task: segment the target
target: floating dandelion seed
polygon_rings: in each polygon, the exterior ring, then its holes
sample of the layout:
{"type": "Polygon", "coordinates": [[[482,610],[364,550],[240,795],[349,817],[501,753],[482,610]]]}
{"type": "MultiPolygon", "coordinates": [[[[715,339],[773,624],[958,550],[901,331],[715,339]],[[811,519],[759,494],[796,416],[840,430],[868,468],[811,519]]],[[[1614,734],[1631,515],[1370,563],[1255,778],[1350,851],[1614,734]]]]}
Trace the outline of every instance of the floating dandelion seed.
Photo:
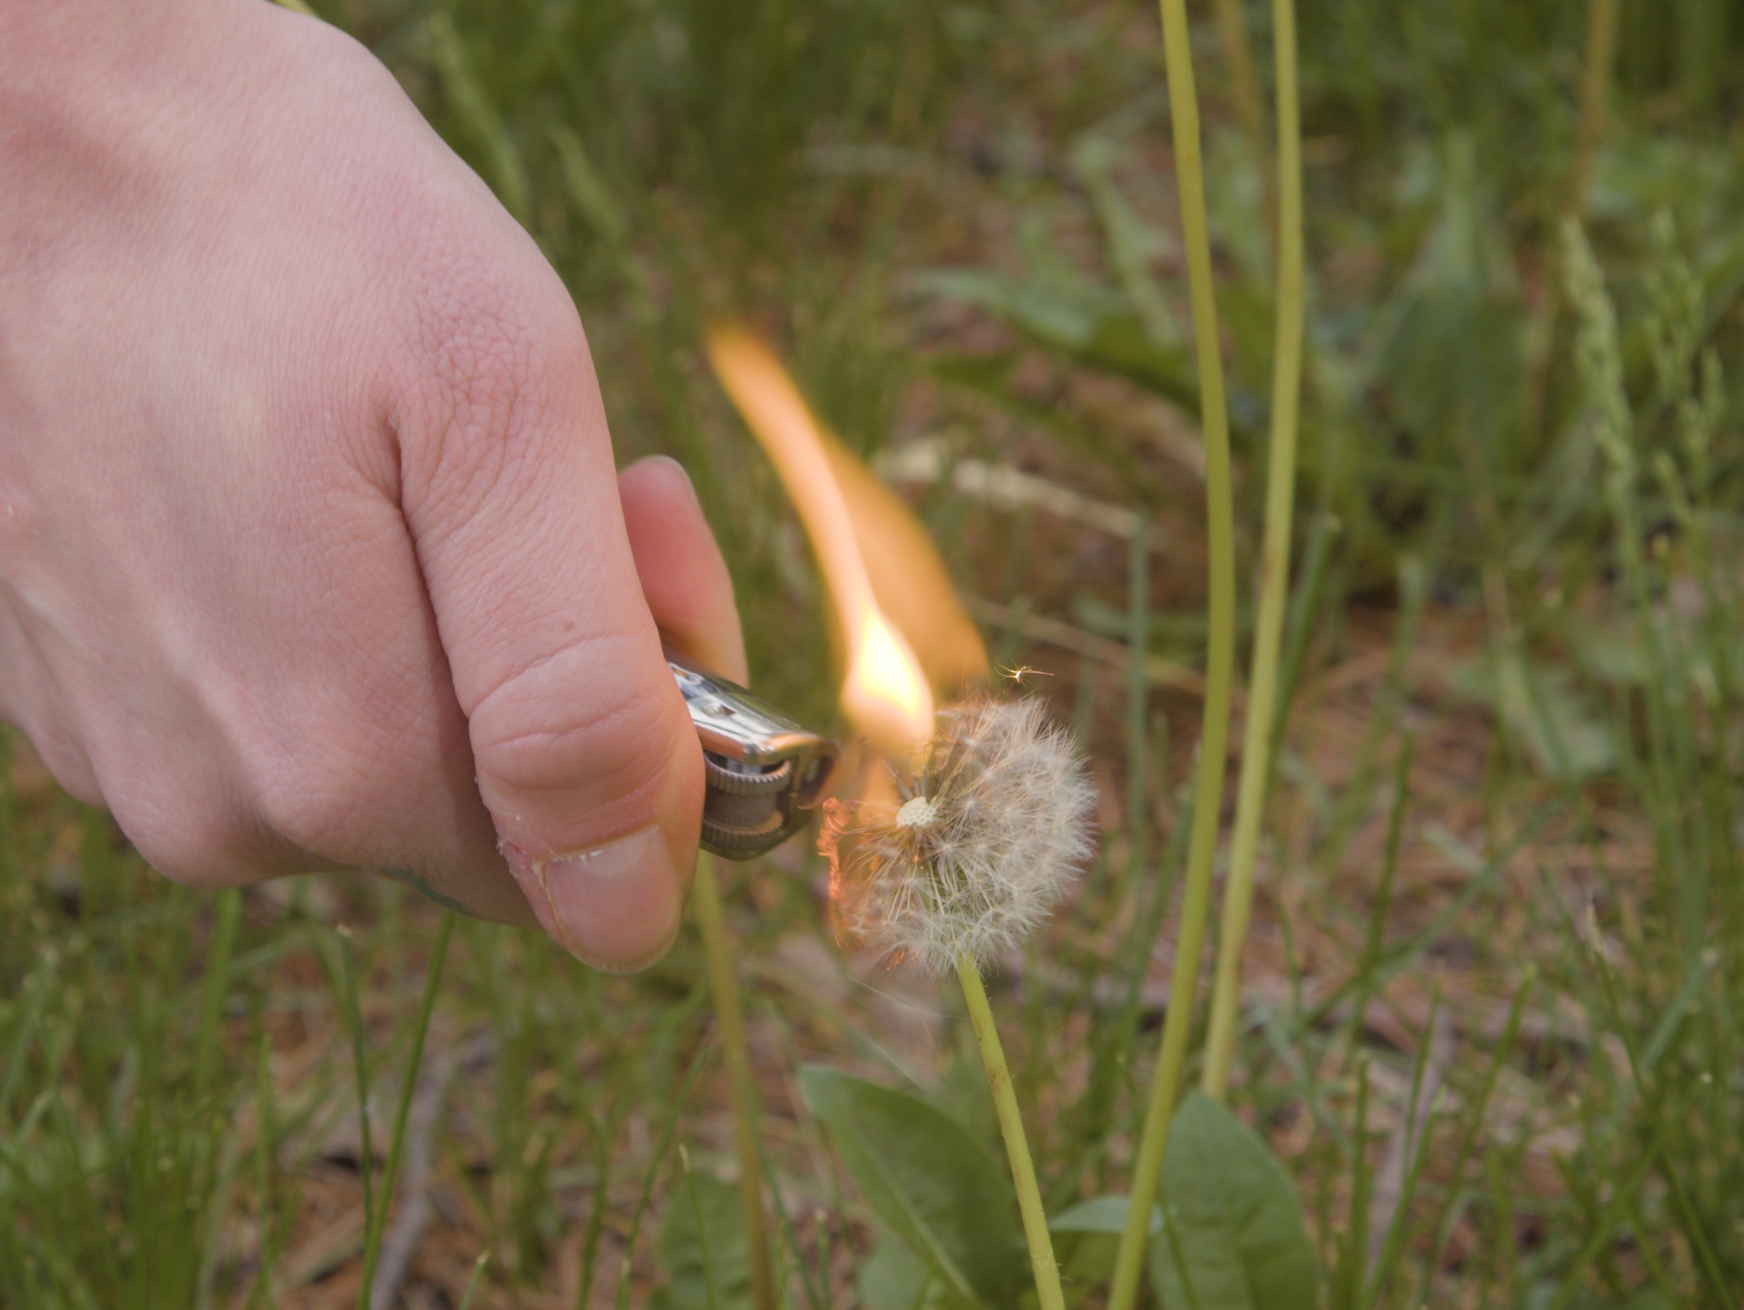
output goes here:
{"type": "Polygon", "coordinates": [[[912,958],[931,973],[949,973],[965,955],[982,967],[1018,943],[1045,919],[1091,852],[1090,817],[1096,796],[1084,763],[1067,732],[1048,724],[1040,702],[981,697],[942,709],[923,765],[912,783],[898,775],[899,807],[831,805],[819,847],[832,861],[831,889],[844,929],[893,956],[912,958]]]}

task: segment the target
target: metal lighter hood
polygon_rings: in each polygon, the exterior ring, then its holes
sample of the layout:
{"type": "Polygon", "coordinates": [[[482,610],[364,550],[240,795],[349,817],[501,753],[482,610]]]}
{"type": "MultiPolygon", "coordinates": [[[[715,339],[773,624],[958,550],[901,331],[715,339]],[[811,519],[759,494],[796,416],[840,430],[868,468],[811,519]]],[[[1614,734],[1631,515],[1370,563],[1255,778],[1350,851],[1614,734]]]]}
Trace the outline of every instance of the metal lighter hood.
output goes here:
{"type": "Polygon", "coordinates": [[[746,860],[774,848],[805,823],[808,811],[816,805],[838,757],[835,745],[738,685],[701,668],[668,650],[667,661],[689,710],[704,752],[706,792],[701,841],[704,848],[727,859],[746,860]]]}

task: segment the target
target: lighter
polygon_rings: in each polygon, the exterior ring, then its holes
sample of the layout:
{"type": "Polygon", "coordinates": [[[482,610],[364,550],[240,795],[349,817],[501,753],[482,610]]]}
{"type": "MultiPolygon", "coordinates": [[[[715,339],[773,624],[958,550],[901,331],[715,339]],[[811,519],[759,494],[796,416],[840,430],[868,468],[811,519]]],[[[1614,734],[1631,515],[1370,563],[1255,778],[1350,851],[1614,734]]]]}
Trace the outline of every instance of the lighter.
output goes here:
{"type": "Polygon", "coordinates": [[[668,649],[667,660],[685,700],[703,748],[706,788],[701,844],[706,849],[727,859],[746,860],[774,848],[805,823],[806,811],[816,805],[838,757],[835,745],[734,683],[699,668],[668,649]]]}

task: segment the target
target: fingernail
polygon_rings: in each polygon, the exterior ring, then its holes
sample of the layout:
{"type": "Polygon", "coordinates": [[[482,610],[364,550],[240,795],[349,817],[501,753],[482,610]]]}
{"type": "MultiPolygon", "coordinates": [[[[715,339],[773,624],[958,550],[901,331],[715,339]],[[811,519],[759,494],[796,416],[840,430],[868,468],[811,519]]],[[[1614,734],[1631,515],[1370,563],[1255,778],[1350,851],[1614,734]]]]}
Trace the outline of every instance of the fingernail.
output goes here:
{"type": "Polygon", "coordinates": [[[650,827],[603,847],[532,864],[538,889],[530,891],[530,899],[542,891],[552,921],[545,925],[569,952],[592,967],[609,972],[631,972],[654,963],[667,952],[678,932],[683,899],[670,851],[660,828],[650,827]]]}
{"type": "Polygon", "coordinates": [[[646,457],[649,462],[657,462],[669,466],[677,472],[684,480],[693,500],[697,499],[694,483],[684,465],[675,458],[662,454],[658,454],[646,457]]]}

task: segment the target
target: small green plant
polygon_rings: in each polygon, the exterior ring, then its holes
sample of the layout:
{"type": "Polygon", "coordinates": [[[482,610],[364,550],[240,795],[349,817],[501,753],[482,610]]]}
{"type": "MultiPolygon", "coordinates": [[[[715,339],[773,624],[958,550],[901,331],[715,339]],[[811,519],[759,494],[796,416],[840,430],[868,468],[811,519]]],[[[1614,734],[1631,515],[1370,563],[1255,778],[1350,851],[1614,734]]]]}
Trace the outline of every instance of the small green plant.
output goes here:
{"type": "Polygon", "coordinates": [[[954,969],[960,982],[1010,1164],[1041,1310],[1065,1310],[1059,1272],[1016,1093],[980,970],[1038,928],[1091,852],[1088,827],[1095,796],[1081,757],[1065,732],[1047,726],[1036,701],[978,698],[943,709],[924,761],[911,781],[898,774],[896,784],[902,803],[893,812],[846,828],[839,808],[824,840],[831,851],[833,874],[847,890],[848,925],[871,942],[936,974],[954,969]]]}

